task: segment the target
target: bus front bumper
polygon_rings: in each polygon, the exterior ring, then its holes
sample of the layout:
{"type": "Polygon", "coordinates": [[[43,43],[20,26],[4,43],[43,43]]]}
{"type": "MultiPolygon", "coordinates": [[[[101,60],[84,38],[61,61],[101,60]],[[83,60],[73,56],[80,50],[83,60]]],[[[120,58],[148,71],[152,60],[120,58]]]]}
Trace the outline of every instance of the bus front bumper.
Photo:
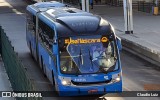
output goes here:
{"type": "Polygon", "coordinates": [[[62,96],[72,96],[85,95],[89,95],[100,94],[113,93],[122,92],[122,81],[121,81],[114,83],[110,84],[96,85],[92,85],[82,86],[84,85],[80,86],[70,86],[60,85],[58,89],[59,95],[62,96]]]}

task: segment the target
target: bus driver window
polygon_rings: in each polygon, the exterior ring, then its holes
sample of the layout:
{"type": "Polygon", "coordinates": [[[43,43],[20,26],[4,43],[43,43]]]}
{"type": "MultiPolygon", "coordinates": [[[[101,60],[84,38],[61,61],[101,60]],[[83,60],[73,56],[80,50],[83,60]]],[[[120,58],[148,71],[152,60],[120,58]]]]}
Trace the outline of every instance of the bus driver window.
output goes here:
{"type": "Polygon", "coordinates": [[[91,57],[93,57],[92,61],[94,62],[94,61],[98,62],[98,65],[108,68],[109,68],[114,65],[114,61],[115,61],[113,56],[112,58],[113,49],[112,51],[113,48],[111,46],[111,42],[109,42],[108,45],[106,43],[103,47],[103,45],[94,46],[93,51],[93,56],[91,57]]]}

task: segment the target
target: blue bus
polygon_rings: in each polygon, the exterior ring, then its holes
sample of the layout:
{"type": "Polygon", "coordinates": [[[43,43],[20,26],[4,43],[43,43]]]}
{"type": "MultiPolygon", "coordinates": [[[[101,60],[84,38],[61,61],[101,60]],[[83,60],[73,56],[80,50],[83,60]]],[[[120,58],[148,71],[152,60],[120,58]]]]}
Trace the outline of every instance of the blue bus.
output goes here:
{"type": "Polygon", "coordinates": [[[26,36],[27,44],[30,50],[31,55],[36,59],[45,75],[53,85],[55,89],[60,96],[71,96],[97,94],[102,94],[118,92],[122,92],[122,73],[120,55],[120,51],[122,50],[121,41],[116,35],[112,26],[108,21],[99,16],[91,14],[92,13],[85,12],[76,8],[68,7],[66,5],[56,2],[41,2],[43,3],[38,3],[27,6],[27,21],[26,36]]]}

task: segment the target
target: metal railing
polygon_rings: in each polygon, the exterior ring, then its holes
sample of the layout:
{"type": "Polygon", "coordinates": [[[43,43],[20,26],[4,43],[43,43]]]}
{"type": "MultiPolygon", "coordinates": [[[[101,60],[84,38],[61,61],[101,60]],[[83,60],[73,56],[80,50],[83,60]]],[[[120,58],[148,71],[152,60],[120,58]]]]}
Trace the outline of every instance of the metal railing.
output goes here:
{"type": "MultiPolygon", "coordinates": [[[[22,92],[29,91],[35,91],[35,89],[33,81],[30,79],[29,78],[27,73],[26,72],[25,68],[18,57],[18,54],[14,51],[14,47],[11,45],[11,41],[9,41],[9,39],[6,35],[6,34],[0,25],[0,51],[3,61],[4,65],[10,81],[13,89],[13,91],[24,91],[22,92]]],[[[42,98],[15,98],[18,100],[42,100],[42,98]]]]}
{"type": "Polygon", "coordinates": [[[152,12],[152,8],[153,4],[152,2],[138,1],[138,11],[146,12],[147,13],[151,13],[152,12]]]}

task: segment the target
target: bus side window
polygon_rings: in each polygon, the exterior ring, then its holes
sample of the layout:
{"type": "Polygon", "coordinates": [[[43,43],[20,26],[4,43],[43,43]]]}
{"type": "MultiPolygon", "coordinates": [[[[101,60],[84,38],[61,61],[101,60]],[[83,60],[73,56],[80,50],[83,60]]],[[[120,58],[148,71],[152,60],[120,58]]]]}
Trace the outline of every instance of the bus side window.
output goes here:
{"type": "Polygon", "coordinates": [[[53,40],[55,34],[54,29],[53,29],[49,27],[48,31],[49,41],[48,40],[49,44],[49,48],[51,49],[52,52],[53,40]]]}
{"type": "Polygon", "coordinates": [[[30,31],[34,29],[34,24],[33,19],[34,15],[33,15],[28,12],[27,15],[27,29],[30,31]]]}
{"type": "Polygon", "coordinates": [[[40,19],[38,25],[39,23],[39,26],[38,31],[40,39],[42,40],[43,43],[45,39],[44,34],[44,26],[42,21],[40,19]]]}
{"type": "Polygon", "coordinates": [[[39,22],[39,33],[40,39],[41,39],[43,43],[45,43],[48,48],[52,51],[51,49],[52,49],[53,40],[54,34],[54,30],[42,21],[40,19],[39,22]]]}
{"type": "Polygon", "coordinates": [[[36,33],[36,16],[33,16],[33,29],[36,33]]]}
{"type": "Polygon", "coordinates": [[[54,30],[52,28],[45,24],[46,28],[45,26],[46,32],[46,40],[47,46],[48,46],[51,51],[53,49],[51,49],[53,44],[54,30]]]}

